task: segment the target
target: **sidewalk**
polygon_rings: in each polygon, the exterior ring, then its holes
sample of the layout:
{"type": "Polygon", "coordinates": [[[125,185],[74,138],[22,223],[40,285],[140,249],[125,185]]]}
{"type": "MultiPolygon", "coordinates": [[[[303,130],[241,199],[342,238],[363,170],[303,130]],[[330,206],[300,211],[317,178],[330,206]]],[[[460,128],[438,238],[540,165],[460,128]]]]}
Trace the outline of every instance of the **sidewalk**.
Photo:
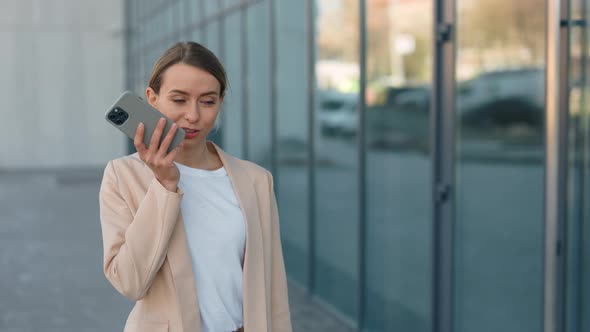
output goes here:
{"type": "MultiPolygon", "coordinates": [[[[35,332],[39,331],[58,332],[93,332],[122,331],[126,317],[133,304],[115,291],[104,277],[102,270],[102,244],[98,214],[98,193],[102,170],[65,170],[54,172],[0,172],[0,332],[35,332]]],[[[308,298],[303,290],[290,284],[290,298],[294,332],[353,331],[308,298]]]]}

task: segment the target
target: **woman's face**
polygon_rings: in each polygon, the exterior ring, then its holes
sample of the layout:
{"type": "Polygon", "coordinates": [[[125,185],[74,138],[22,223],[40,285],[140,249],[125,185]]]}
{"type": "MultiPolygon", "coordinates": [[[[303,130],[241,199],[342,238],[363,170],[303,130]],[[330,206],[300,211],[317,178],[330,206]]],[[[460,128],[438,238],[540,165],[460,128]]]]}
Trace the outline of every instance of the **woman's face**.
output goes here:
{"type": "Polygon", "coordinates": [[[179,63],[170,67],[163,73],[160,93],[156,94],[154,90],[148,87],[146,92],[149,103],[185,130],[186,134],[183,144],[184,150],[204,143],[208,134],[214,126],[223,98],[220,94],[220,82],[212,75],[206,71],[187,64],[179,63]]]}

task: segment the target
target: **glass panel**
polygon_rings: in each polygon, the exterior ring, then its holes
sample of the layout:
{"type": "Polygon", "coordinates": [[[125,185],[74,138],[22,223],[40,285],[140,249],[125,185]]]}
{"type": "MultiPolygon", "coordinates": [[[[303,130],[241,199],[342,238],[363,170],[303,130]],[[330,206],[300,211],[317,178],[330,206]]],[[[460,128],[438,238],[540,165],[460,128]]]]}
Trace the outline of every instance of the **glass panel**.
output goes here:
{"type": "Polygon", "coordinates": [[[185,12],[185,8],[184,4],[181,0],[177,0],[174,4],[172,10],[173,17],[174,21],[173,24],[175,43],[182,39],[184,42],[184,35],[182,35],[187,23],[187,16],[185,12]]]}
{"type": "Polygon", "coordinates": [[[170,30],[169,30],[167,34],[170,34],[176,31],[179,27],[180,22],[180,18],[176,15],[177,11],[176,7],[181,3],[177,0],[169,6],[166,7],[168,25],[170,30]]]}
{"type": "Polygon", "coordinates": [[[200,0],[205,2],[205,12],[207,17],[209,17],[219,12],[219,0],[200,0]]]}
{"type": "Polygon", "coordinates": [[[286,269],[290,278],[304,285],[308,285],[308,252],[309,248],[308,225],[308,177],[307,166],[309,161],[307,157],[308,149],[308,98],[306,89],[308,78],[306,67],[305,6],[304,1],[278,1],[275,8],[276,12],[277,68],[277,124],[278,166],[277,193],[281,223],[281,233],[289,235],[282,238],[286,269]]]}
{"type": "MultiPolygon", "coordinates": [[[[207,36],[206,41],[208,42],[204,45],[208,48],[219,58],[221,56],[219,52],[220,48],[219,47],[220,42],[219,41],[219,28],[220,24],[219,21],[214,21],[206,26],[206,32],[207,36]]],[[[208,134],[208,139],[213,141],[218,144],[221,144],[221,139],[222,131],[220,126],[218,130],[213,130],[208,134]]],[[[219,121],[223,118],[220,117],[218,121],[219,121]]]]}
{"type": "Polygon", "coordinates": [[[206,34],[207,36],[205,46],[211,50],[211,51],[217,55],[218,55],[220,47],[219,48],[220,39],[219,37],[220,29],[219,27],[220,25],[219,21],[214,21],[209,24],[205,27],[206,29],[206,34]]]}
{"type": "Polygon", "coordinates": [[[368,286],[366,314],[369,331],[431,331],[431,249],[432,238],[431,183],[432,161],[430,151],[430,97],[432,81],[431,61],[433,56],[432,41],[433,1],[367,0],[367,100],[366,123],[367,151],[367,260],[368,286]]]}
{"type": "Polygon", "coordinates": [[[189,17],[191,24],[193,24],[200,21],[202,17],[201,7],[200,5],[200,1],[194,0],[184,0],[186,1],[188,5],[189,17]]]}
{"type": "Polygon", "coordinates": [[[260,2],[247,8],[247,56],[248,66],[247,70],[248,74],[248,128],[249,132],[248,143],[249,159],[263,167],[270,170],[271,166],[271,152],[270,148],[271,140],[271,129],[269,68],[270,64],[269,53],[268,25],[267,2],[260,2]]]}
{"type": "MultiPolygon", "coordinates": [[[[569,62],[570,67],[569,78],[569,135],[568,196],[568,230],[567,239],[568,243],[567,300],[567,332],[588,331],[590,327],[587,313],[590,296],[590,289],[587,282],[590,272],[589,237],[588,215],[590,204],[588,204],[589,166],[588,152],[590,147],[588,143],[589,136],[588,109],[588,32],[582,27],[572,27],[571,32],[569,62]]],[[[588,0],[571,0],[571,18],[575,20],[587,18],[588,0]]]]}
{"type": "Polygon", "coordinates": [[[314,189],[316,198],[316,233],[315,282],[317,295],[352,320],[356,320],[358,313],[357,301],[359,296],[358,277],[359,268],[358,219],[359,186],[358,181],[358,146],[355,139],[358,122],[359,54],[358,39],[359,41],[358,0],[335,0],[331,1],[316,1],[317,15],[315,19],[317,51],[316,74],[316,129],[314,127],[316,159],[316,184],[314,189]]]}
{"type": "Polygon", "coordinates": [[[532,332],[541,331],[543,326],[544,190],[545,47],[545,10],[545,0],[516,1],[508,0],[458,0],[457,18],[456,127],[457,131],[456,156],[456,175],[455,274],[455,330],[461,332],[479,331],[532,332]]]}
{"type": "Polygon", "coordinates": [[[191,32],[191,40],[198,43],[203,43],[202,37],[203,35],[203,31],[199,29],[196,29],[191,32]]]}
{"type": "MultiPolygon", "coordinates": [[[[239,4],[241,0],[223,0],[223,7],[226,8],[239,4]]],[[[276,1],[277,4],[281,2],[282,1],[276,1]]]]}
{"type": "Polygon", "coordinates": [[[582,49],[581,56],[583,60],[581,68],[582,74],[580,86],[581,86],[580,109],[583,114],[585,126],[584,131],[585,135],[583,159],[585,174],[583,185],[584,190],[583,201],[582,229],[579,230],[583,237],[583,243],[580,248],[583,254],[581,258],[582,271],[579,280],[582,280],[580,292],[582,295],[579,306],[580,318],[580,331],[590,331],[590,315],[586,314],[590,311],[590,286],[587,281],[590,280],[590,194],[588,191],[590,188],[590,24],[588,23],[590,18],[590,0],[583,0],[581,7],[581,14],[586,23],[581,34],[582,42],[580,48],[582,49]]]}
{"type": "Polygon", "coordinates": [[[167,12],[168,11],[164,10],[163,11],[159,11],[156,17],[158,23],[156,27],[157,31],[157,36],[154,43],[158,43],[165,37],[169,30],[169,26],[168,28],[169,23],[167,19],[167,12]]]}
{"type": "Polygon", "coordinates": [[[243,155],[242,146],[243,137],[242,132],[243,110],[241,106],[242,102],[242,85],[241,64],[242,58],[241,54],[240,21],[240,13],[236,12],[228,16],[224,19],[224,31],[225,35],[224,40],[224,57],[223,61],[228,77],[228,90],[223,104],[223,135],[224,149],[229,153],[240,158],[243,155]]]}

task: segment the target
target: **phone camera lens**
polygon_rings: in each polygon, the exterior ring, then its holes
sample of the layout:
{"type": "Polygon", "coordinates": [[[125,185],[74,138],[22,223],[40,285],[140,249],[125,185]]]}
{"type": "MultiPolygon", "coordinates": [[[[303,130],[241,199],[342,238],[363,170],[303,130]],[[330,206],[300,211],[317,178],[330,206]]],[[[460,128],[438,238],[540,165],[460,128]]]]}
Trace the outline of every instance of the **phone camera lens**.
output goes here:
{"type": "Polygon", "coordinates": [[[113,113],[109,114],[108,118],[111,120],[114,120],[116,118],[115,114],[111,114],[113,113]]]}
{"type": "Polygon", "coordinates": [[[123,123],[124,121],[120,119],[118,119],[114,122],[118,125],[124,124],[123,123]]]}

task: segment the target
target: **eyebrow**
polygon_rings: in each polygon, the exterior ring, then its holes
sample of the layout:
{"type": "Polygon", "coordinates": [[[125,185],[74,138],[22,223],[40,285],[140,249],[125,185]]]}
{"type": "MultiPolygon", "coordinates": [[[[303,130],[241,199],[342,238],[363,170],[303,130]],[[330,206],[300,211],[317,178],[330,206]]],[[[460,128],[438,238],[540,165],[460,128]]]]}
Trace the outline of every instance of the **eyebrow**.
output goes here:
{"type": "MultiPolygon", "coordinates": [[[[191,95],[187,92],[182,90],[176,89],[172,89],[174,90],[170,90],[169,93],[176,93],[188,96],[191,95]]],[[[207,91],[209,92],[202,93],[199,97],[205,96],[208,95],[215,95],[219,94],[215,91],[207,91]]]]}
{"type": "Polygon", "coordinates": [[[186,96],[190,95],[188,92],[176,89],[172,89],[174,90],[170,90],[169,93],[176,93],[186,95],[188,95],[186,96]]]}

